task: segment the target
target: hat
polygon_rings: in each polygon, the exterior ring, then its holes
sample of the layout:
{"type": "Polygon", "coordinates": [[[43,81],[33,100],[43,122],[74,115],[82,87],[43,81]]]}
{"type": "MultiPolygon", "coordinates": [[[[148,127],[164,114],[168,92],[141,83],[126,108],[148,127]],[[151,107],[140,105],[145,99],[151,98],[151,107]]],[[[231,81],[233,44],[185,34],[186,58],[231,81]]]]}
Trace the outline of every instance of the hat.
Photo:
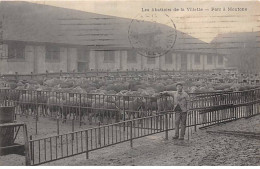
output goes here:
{"type": "Polygon", "coordinates": [[[176,85],[176,87],[179,85],[183,86],[183,83],[179,82],[177,82],[176,85]]]}

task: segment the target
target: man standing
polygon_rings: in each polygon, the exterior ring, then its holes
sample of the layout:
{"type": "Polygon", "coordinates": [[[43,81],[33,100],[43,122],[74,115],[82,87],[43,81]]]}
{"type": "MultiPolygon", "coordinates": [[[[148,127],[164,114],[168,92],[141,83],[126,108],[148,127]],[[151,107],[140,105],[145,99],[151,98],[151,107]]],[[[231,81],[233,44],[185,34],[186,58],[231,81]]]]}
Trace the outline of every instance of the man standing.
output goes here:
{"type": "Polygon", "coordinates": [[[183,90],[183,84],[181,83],[176,83],[177,91],[166,91],[159,93],[163,96],[172,96],[174,99],[174,103],[175,121],[175,135],[173,138],[173,139],[177,139],[184,140],[184,138],[186,127],[187,112],[189,111],[190,107],[190,98],[188,94],[184,91],[183,90]],[[180,138],[179,136],[179,125],[181,125],[181,127],[180,138]]]}

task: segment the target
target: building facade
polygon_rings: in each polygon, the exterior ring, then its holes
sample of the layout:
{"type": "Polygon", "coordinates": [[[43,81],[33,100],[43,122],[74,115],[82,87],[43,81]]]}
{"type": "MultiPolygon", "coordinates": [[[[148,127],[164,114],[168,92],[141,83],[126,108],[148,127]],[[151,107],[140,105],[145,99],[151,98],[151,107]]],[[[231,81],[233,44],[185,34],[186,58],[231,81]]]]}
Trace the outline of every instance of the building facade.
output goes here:
{"type": "Polygon", "coordinates": [[[182,43],[181,39],[187,38],[197,42],[204,47],[210,50],[210,45],[197,39],[179,32],[177,42],[174,47],[166,54],[160,57],[154,58],[142,56],[138,53],[138,49],[133,49],[128,40],[127,33],[127,28],[131,20],[101,15],[93,14],[66,9],[23,2],[2,2],[1,22],[3,35],[0,53],[0,71],[2,74],[9,73],[43,73],[47,70],[50,72],[60,72],[58,71],[69,72],[73,71],[84,72],[90,70],[133,70],[155,69],[168,70],[201,70],[220,69],[225,67],[225,55],[214,53],[214,50],[201,51],[196,49],[202,46],[192,46],[195,50],[185,50],[185,46],[190,47],[192,43],[182,43]],[[20,16],[14,14],[19,8],[20,16]],[[115,21],[117,24],[110,24],[115,21]],[[85,20],[91,24],[86,24],[85,20]],[[102,24],[106,26],[98,26],[102,24]]]}

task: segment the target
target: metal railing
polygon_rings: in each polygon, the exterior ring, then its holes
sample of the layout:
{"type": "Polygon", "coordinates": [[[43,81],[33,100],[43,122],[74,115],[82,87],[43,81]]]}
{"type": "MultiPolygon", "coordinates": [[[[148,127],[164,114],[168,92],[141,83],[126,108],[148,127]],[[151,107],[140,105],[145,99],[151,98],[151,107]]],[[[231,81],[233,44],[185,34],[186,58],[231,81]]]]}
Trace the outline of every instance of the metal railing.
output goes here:
{"type": "MultiPolygon", "coordinates": [[[[31,116],[35,117],[36,124],[35,129],[37,134],[37,123],[40,118],[46,118],[46,117],[57,120],[57,133],[59,133],[59,124],[62,120],[63,124],[68,121],[72,122],[72,130],[73,132],[75,123],[81,124],[98,125],[100,121],[103,124],[109,124],[132,119],[154,115],[161,111],[169,111],[173,110],[173,98],[170,97],[166,98],[143,96],[108,95],[98,94],[69,93],[63,92],[39,91],[21,90],[0,89],[0,100],[6,105],[16,105],[15,113],[16,115],[25,116],[31,116]]],[[[230,92],[206,94],[191,95],[191,109],[199,111],[203,109],[209,109],[218,108],[222,106],[230,106],[244,104],[256,101],[260,98],[260,88],[250,90],[235,92],[230,92]]]]}
{"type": "Polygon", "coordinates": [[[31,160],[31,165],[37,165],[69,157],[80,154],[86,153],[86,158],[89,158],[89,152],[93,151],[117,144],[125,142],[130,141],[130,146],[133,147],[133,140],[139,138],[163,132],[170,129],[169,117],[174,113],[169,114],[159,115],[154,116],[141,118],[98,127],[85,130],[78,131],[56,136],[45,138],[40,139],[30,140],[31,160]]]}
{"type": "MultiPolygon", "coordinates": [[[[168,132],[175,129],[174,123],[175,119],[174,112],[167,113],[162,113],[157,115],[130,120],[112,124],[97,127],[85,130],[82,130],[65,134],[39,139],[30,140],[31,161],[31,165],[38,165],[61,159],[85,153],[87,160],[89,157],[89,152],[93,151],[117,144],[129,141],[132,148],[133,146],[133,140],[158,133],[165,132],[165,139],[168,139],[168,132]]],[[[202,128],[247,117],[251,117],[260,113],[259,111],[260,105],[260,99],[242,104],[238,104],[231,106],[211,107],[211,109],[191,110],[187,117],[188,139],[192,132],[197,130],[198,127],[202,128]]]]}

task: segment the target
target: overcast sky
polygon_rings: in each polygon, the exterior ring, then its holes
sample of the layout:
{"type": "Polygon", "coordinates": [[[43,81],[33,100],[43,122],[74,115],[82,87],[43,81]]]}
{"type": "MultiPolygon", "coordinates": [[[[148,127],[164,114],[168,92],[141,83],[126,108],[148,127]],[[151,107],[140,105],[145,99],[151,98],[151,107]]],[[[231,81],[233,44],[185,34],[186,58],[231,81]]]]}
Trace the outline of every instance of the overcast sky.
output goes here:
{"type": "MultiPolygon", "coordinates": [[[[151,7],[152,8],[164,8],[171,9],[172,11],[166,12],[154,12],[160,15],[163,14],[163,15],[167,14],[175,24],[177,29],[206,42],[210,42],[217,34],[232,32],[255,32],[260,31],[260,9],[259,11],[260,1],[249,2],[243,1],[244,2],[238,1],[202,1],[198,2],[197,0],[192,2],[190,1],[149,1],[145,0],[139,1],[108,1],[104,0],[88,1],[89,0],[81,1],[49,1],[32,1],[35,3],[44,4],[53,6],[66,8],[95,13],[128,18],[135,18],[139,14],[151,13],[151,7]],[[229,7],[234,8],[246,8],[248,11],[228,11],[229,7]],[[202,8],[204,11],[187,11],[187,8],[202,8]],[[173,8],[184,8],[185,11],[173,11],[173,8]],[[212,8],[221,8],[221,11],[212,11],[212,8]],[[142,12],[142,8],[150,10],[149,12],[142,12]],[[222,11],[224,7],[226,11],[222,11]],[[208,8],[208,11],[204,10],[208,8]]],[[[156,20],[165,24],[163,19],[156,20]]]]}

